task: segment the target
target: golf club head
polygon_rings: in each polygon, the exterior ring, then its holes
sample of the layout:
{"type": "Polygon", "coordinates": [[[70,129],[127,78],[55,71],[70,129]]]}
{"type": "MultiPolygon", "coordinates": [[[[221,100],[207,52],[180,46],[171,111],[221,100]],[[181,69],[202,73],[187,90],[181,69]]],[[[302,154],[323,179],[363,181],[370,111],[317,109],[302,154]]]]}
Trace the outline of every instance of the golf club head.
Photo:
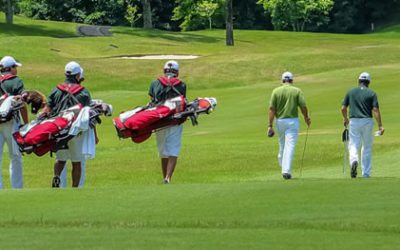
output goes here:
{"type": "Polygon", "coordinates": [[[342,142],[346,142],[349,141],[349,132],[347,128],[346,127],[342,133],[342,142]]]}

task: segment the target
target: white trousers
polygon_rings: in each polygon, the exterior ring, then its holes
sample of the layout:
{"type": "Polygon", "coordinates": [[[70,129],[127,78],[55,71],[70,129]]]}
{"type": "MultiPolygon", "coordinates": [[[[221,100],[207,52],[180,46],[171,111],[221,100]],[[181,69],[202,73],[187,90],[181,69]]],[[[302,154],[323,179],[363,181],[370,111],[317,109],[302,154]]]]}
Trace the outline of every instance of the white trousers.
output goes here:
{"type": "Polygon", "coordinates": [[[287,173],[291,174],[291,169],[297,140],[299,131],[299,122],[298,118],[287,118],[285,119],[277,119],[276,124],[279,137],[279,151],[278,160],[282,170],[282,174],[287,173]]]}
{"type": "Polygon", "coordinates": [[[373,138],[372,134],[373,126],[373,122],[372,118],[351,118],[349,125],[349,155],[350,165],[355,161],[360,163],[359,156],[359,152],[361,147],[361,163],[362,175],[365,177],[369,177],[371,173],[372,163],[372,148],[373,138]]]}
{"type": "MultiPolygon", "coordinates": [[[[61,172],[60,179],[60,187],[62,188],[66,188],[67,186],[67,168],[68,162],[67,162],[64,167],[63,171],[61,172]]],[[[81,161],[81,176],[80,180],[79,185],[78,187],[81,188],[83,187],[85,183],[86,171],[86,161],[84,160],[85,161],[81,161]]]]}
{"type": "Polygon", "coordinates": [[[7,144],[9,153],[10,161],[10,165],[9,167],[11,184],[12,188],[23,188],[23,178],[22,161],[22,157],[17,145],[15,141],[11,135],[17,130],[19,124],[13,120],[8,122],[0,124],[0,188],[3,188],[2,173],[1,169],[2,161],[2,157],[5,143],[7,144]]]}

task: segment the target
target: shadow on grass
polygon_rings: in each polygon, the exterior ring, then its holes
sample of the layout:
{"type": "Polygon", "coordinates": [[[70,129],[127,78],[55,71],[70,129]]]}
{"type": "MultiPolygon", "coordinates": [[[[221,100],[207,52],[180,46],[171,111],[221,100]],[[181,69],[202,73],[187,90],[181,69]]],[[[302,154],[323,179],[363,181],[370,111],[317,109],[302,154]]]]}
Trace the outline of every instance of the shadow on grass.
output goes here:
{"type": "Polygon", "coordinates": [[[77,35],[73,32],[63,29],[63,26],[60,26],[60,29],[52,29],[43,25],[24,25],[18,24],[8,25],[4,23],[0,23],[0,34],[2,35],[19,36],[48,36],[58,38],[77,37],[77,35]]]}
{"type": "Polygon", "coordinates": [[[217,43],[225,39],[208,36],[190,33],[178,32],[175,33],[162,31],[154,29],[152,30],[139,30],[141,31],[135,30],[130,31],[114,29],[111,31],[116,34],[121,34],[141,37],[150,38],[160,38],[177,42],[188,42],[211,43],[217,43]]]}

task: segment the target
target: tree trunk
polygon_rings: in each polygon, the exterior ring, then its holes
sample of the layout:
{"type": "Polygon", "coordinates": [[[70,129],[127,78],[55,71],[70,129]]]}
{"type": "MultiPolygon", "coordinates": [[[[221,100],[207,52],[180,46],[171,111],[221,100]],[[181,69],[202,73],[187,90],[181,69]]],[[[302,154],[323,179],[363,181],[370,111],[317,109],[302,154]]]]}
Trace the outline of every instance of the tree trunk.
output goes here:
{"type": "Polygon", "coordinates": [[[209,17],[209,28],[211,31],[212,27],[212,19],[213,18],[209,17]]]}
{"type": "Polygon", "coordinates": [[[12,25],[13,23],[13,13],[14,13],[13,9],[12,0],[7,0],[6,3],[7,6],[6,7],[5,13],[6,21],[7,24],[12,25]]]}
{"type": "Polygon", "coordinates": [[[234,42],[233,25],[233,9],[232,0],[226,0],[226,40],[226,45],[229,46],[234,46],[234,42]]]}
{"type": "Polygon", "coordinates": [[[147,29],[151,29],[153,28],[152,19],[152,13],[150,1],[152,0],[142,0],[143,10],[143,28],[147,29]]]}

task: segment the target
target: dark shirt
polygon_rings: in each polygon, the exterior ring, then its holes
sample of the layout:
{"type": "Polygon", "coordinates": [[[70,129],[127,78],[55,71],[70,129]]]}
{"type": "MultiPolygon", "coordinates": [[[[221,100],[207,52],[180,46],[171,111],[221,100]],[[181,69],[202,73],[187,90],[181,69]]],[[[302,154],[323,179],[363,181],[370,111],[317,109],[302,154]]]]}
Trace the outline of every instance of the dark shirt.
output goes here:
{"type": "MultiPolygon", "coordinates": [[[[61,111],[73,106],[77,104],[76,101],[72,100],[68,100],[65,104],[60,102],[62,102],[62,101],[68,93],[62,91],[56,87],[52,91],[48,98],[48,100],[47,105],[52,109],[52,113],[58,114],[61,111]]],[[[78,102],[84,106],[89,106],[91,101],[91,96],[89,91],[86,88],[81,91],[77,93],[74,95],[78,102]]],[[[64,83],[69,84],[80,84],[73,78],[67,78],[64,82],[64,83]]]]}
{"type": "Polygon", "coordinates": [[[152,82],[149,89],[149,93],[148,93],[152,99],[152,104],[157,104],[166,100],[169,99],[182,95],[186,97],[186,84],[183,82],[174,86],[174,87],[179,93],[171,89],[170,90],[166,92],[166,90],[168,87],[164,85],[157,79],[157,80],[152,81],[152,82]]]}
{"type": "Polygon", "coordinates": [[[378,99],[376,93],[365,86],[360,86],[352,89],[347,93],[342,103],[342,105],[347,107],[350,106],[350,110],[349,117],[352,118],[372,118],[372,112],[373,108],[379,108],[378,99]]]}
{"type": "Polygon", "coordinates": [[[7,80],[6,80],[2,83],[1,84],[2,89],[7,93],[10,95],[21,95],[24,90],[24,85],[22,80],[17,76],[17,77],[7,80]]]}

